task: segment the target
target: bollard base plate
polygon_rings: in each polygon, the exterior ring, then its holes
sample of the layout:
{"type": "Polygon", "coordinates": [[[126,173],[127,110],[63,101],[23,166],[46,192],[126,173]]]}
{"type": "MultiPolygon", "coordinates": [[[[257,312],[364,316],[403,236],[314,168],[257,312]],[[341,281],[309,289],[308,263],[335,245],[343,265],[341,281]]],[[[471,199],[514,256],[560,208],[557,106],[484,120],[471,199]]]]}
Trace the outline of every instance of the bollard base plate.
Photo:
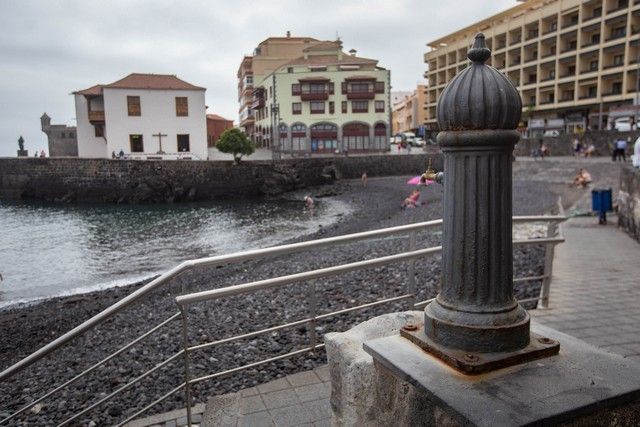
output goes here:
{"type": "Polygon", "coordinates": [[[559,353],[560,345],[558,341],[530,332],[530,342],[528,346],[522,349],[508,352],[488,353],[471,352],[445,347],[435,342],[424,333],[424,326],[420,327],[414,330],[401,329],[401,336],[411,341],[425,351],[436,357],[455,369],[467,375],[476,375],[504,368],[555,355],[559,353]]]}

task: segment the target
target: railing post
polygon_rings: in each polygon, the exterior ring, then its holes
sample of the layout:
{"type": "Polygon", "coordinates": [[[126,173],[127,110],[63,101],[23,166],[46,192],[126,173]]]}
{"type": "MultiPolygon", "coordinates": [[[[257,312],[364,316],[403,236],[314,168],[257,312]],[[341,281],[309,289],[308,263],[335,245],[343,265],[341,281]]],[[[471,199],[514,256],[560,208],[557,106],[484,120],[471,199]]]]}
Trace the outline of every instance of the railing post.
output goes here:
{"type": "Polygon", "coordinates": [[[312,280],[309,287],[309,315],[311,319],[309,323],[309,328],[310,346],[315,353],[315,348],[317,344],[316,328],[317,304],[316,285],[316,281],[312,280]]]}
{"type": "Polygon", "coordinates": [[[184,357],[185,379],[185,395],[187,414],[187,422],[189,427],[193,426],[192,425],[191,403],[190,382],[189,355],[189,351],[188,349],[189,345],[188,341],[187,320],[187,309],[181,305],[179,305],[179,309],[181,313],[182,317],[182,327],[183,343],[184,357]]]}
{"type": "MultiPolygon", "coordinates": [[[[416,282],[415,273],[416,259],[414,258],[410,260],[409,271],[408,292],[411,296],[409,300],[409,309],[414,311],[416,300],[416,282]]],[[[412,231],[409,236],[409,251],[412,252],[416,250],[416,231],[412,231]]]]}

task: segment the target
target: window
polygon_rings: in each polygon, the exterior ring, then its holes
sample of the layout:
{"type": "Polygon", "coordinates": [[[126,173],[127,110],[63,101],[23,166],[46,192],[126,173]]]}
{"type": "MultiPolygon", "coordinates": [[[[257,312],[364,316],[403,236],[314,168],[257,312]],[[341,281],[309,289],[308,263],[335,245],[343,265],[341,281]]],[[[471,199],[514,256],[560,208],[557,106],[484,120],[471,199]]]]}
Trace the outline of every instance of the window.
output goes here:
{"type": "Polygon", "coordinates": [[[60,137],[61,138],[63,139],[66,138],[66,134],[63,132],[61,132],[60,137]]]}
{"type": "Polygon", "coordinates": [[[568,75],[575,75],[576,68],[575,65],[572,65],[567,68],[568,72],[568,75]]]}
{"type": "Polygon", "coordinates": [[[104,137],[104,126],[101,124],[97,125],[94,125],[94,133],[95,137],[104,137]]]}
{"type": "Polygon", "coordinates": [[[625,28],[623,25],[622,27],[618,27],[612,30],[612,38],[616,38],[625,36],[625,28]]]}
{"type": "Polygon", "coordinates": [[[176,116],[181,117],[187,117],[188,115],[188,98],[186,97],[177,97],[175,98],[176,110],[176,116]]]}
{"type": "Polygon", "coordinates": [[[385,108],[385,102],[383,101],[375,101],[375,112],[384,112],[385,108]]]}
{"type": "Polygon", "coordinates": [[[375,82],[375,92],[379,94],[382,93],[384,93],[385,89],[385,83],[383,82],[375,82]]]}
{"type": "Polygon", "coordinates": [[[128,116],[141,116],[141,112],[140,97],[138,96],[127,96],[127,100],[128,116]]]}
{"type": "Polygon", "coordinates": [[[550,31],[554,31],[557,30],[557,22],[552,22],[550,26],[550,31]]]}
{"type": "Polygon", "coordinates": [[[612,94],[621,94],[622,92],[622,82],[614,82],[612,85],[611,95],[612,94]]]}
{"type": "Polygon", "coordinates": [[[299,84],[292,84],[292,95],[300,95],[301,91],[301,85],[299,84]]]}
{"type": "Polygon", "coordinates": [[[355,93],[368,92],[369,90],[369,84],[367,83],[353,83],[352,82],[351,87],[349,92],[357,92],[355,93]]]}
{"type": "Polygon", "coordinates": [[[588,97],[596,97],[597,95],[597,87],[595,86],[590,86],[588,89],[588,97]]]}
{"type": "Polygon", "coordinates": [[[368,112],[368,101],[364,100],[366,101],[352,101],[352,112],[355,113],[364,113],[368,112]]]}
{"type": "Polygon", "coordinates": [[[589,69],[590,71],[594,71],[598,70],[598,60],[592,60],[589,65],[589,69]]]}
{"type": "Polygon", "coordinates": [[[189,134],[178,134],[177,137],[177,144],[178,152],[190,152],[190,141],[189,134]]]}
{"type": "Polygon", "coordinates": [[[597,7],[593,9],[592,19],[593,18],[598,17],[602,15],[602,9],[601,7],[597,7]]]}
{"type": "Polygon", "coordinates": [[[273,97],[272,96],[272,88],[270,85],[269,90],[269,98],[273,97]]]}
{"type": "Polygon", "coordinates": [[[310,104],[311,113],[314,114],[324,113],[325,111],[325,102],[323,101],[311,101],[310,104]]]}
{"type": "Polygon", "coordinates": [[[309,93],[325,93],[325,84],[323,83],[310,83],[309,86],[309,93]]]}
{"type": "Polygon", "coordinates": [[[571,50],[575,50],[577,46],[577,40],[573,40],[568,43],[568,49],[571,50]]]}
{"type": "Polygon", "coordinates": [[[143,140],[143,136],[139,134],[132,134],[134,135],[130,135],[130,150],[132,153],[135,152],[144,152],[143,140]]]}
{"type": "Polygon", "coordinates": [[[615,55],[613,58],[613,65],[617,66],[622,65],[623,65],[624,61],[624,54],[619,54],[621,55],[615,55]]]}
{"type": "Polygon", "coordinates": [[[293,67],[288,67],[287,70],[288,73],[293,73],[293,67]]]}
{"type": "Polygon", "coordinates": [[[342,113],[347,113],[348,111],[348,105],[347,101],[342,101],[341,105],[342,113]]]}
{"type": "Polygon", "coordinates": [[[596,44],[600,42],[600,35],[598,32],[597,34],[593,34],[591,37],[591,44],[596,44]]]}
{"type": "Polygon", "coordinates": [[[302,112],[302,104],[298,102],[294,103],[292,103],[292,114],[297,115],[301,114],[302,112]]]}
{"type": "Polygon", "coordinates": [[[335,102],[331,101],[329,103],[329,112],[330,114],[334,114],[335,112],[335,108],[334,103],[335,102]]]}

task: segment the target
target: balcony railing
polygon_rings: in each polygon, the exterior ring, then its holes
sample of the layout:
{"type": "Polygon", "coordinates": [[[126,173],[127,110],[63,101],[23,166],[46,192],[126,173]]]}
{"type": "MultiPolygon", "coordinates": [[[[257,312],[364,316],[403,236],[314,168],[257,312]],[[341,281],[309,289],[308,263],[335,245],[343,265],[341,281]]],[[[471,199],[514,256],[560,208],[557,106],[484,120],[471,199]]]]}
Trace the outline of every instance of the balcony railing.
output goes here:
{"type": "Polygon", "coordinates": [[[302,101],[312,101],[327,100],[330,93],[326,92],[307,92],[303,91],[298,95],[300,96],[302,101]]]}
{"type": "Polygon", "coordinates": [[[369,100],[375,98],[375,92],[374,90],[370,90],[368,91],[348,91],[347,94],[347,99],[365,99],[369,100]]]}
{"type": "Polygon", "coordinates": [[[265,104],[265,100],[263,98],[253,99],[251,106],[252,109],[259,109],[264,108],[265,104]]]}
{"type": "Polygon", "coordinates": [[[105,112],[103,111],[89,111],[88,113],[89,121],[94,122],[104,122],[105,120],[105,112]]]}

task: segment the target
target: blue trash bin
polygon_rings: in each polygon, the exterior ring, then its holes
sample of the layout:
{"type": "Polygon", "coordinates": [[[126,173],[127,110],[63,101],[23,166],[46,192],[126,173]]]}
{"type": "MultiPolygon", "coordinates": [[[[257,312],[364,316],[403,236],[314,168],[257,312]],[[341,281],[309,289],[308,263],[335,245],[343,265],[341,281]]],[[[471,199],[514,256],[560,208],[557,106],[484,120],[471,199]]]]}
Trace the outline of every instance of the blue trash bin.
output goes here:
{"type": "Polygon", "coordinates": [[[606,224],[606,212],[612,210],[612,189],[593,189],[592,192],[592,210],[599,213],[599,224],[606,224]]]}

